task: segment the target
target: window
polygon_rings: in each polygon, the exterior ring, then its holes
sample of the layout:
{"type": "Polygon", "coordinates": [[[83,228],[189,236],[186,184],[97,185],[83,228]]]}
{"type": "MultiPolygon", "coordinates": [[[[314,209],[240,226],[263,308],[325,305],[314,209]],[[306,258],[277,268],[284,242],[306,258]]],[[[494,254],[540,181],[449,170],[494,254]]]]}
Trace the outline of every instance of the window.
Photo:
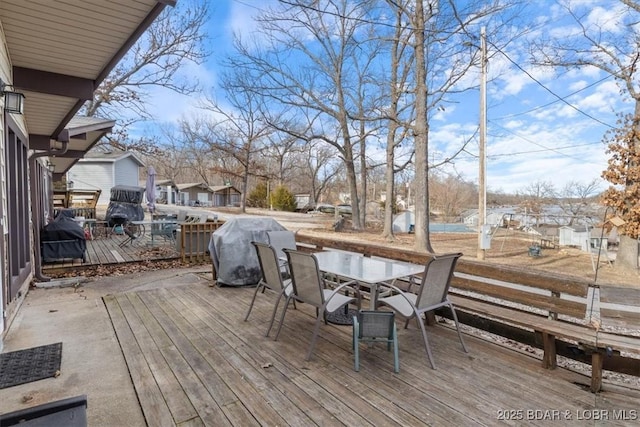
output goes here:
{"type": "Polygon", "coordinates": [[[8,250],[7,263],[10,283],[9,288],[9,302],[14,299],[20,288],[31,272],[30,224],[28,162],[28,142],[25,136],[18,130],[17,126],[12,126],[13,122],[5,115],[7,127],[5,143],[6,177],[6,186],[8,194],[5,229],[8,250]]]}

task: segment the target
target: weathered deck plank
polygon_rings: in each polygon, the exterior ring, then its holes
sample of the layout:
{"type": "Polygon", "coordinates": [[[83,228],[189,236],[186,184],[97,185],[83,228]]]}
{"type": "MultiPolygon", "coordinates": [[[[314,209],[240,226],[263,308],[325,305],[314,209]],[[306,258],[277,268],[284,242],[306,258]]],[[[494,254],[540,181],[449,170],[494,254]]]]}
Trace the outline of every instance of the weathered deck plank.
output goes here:
{"type": "MultiPolygon", "coordinates": [[[[173,416],[176,425],[374,425],[378,426],[417,425],[493,425],[497,423],[543,425],[571,424],[579,414],[588,415],[597,410],[632,409],[625,403],[631,399],[610,391],[594,395],[581,385],[590,383],[587,377],[560,369],[553,371],[541,369],[539,360],[466,335],[469,354],[464,354],[454,331],[440,325],[429,328],[428,332],[438,370],[429,367],[419,331],[413,322],[407,330],[399,329],[401,373],[393,373],[392,356],[384,346],[363,347],[360,372],[353,371],[350,327],[323,324],[311,362],[304,359],[313,328],[313,309],[302,304],[289,308],[279,341],[263,337],[275,296],[271,294],[259,295],[248,323],[243,321],[253,288],[211,288],[203,286],[181,286],[172,288],[138,292],[106,300],[143,408],[150,408],[162,400],[167,402],[163,410],[173,416]],[[542,420],[545,411],[551,411],[561,418],[542,420]],[[146,357],[132,357],[142,352],[146,357]],[[199,416],[189,418],[194,410],[199,416]]],[[[147,416],[149,426],[161,425],[157,415],[147,416]]],[[[624,425],[624,421],[609,419],[607,425],[624,425]]]]}
{"type": "Polygon", "coordinates": [[[109,312],[111,320],[117,332],[123,353],[138,395],[139,401],[148,425],[161,426],[176,426],[164,397],[156,382],[155,377],[145,358],[143,353],[120,305],[114,296],[106,296],[104,300],[109,312]]]}
{"type": "Polygon", "coordinates": [[[86,268],[99,265],[117,264],[147,260],[172,259],[176,259],[180,257],[179,251],[175,249],[175,242],[163,239],[155,239],[153,244],[151,244],[151,238],[147,235],[133,244],[119,245],[126,240],[126,236],[114,235],[109,235],[86,241],[85,263],[78,259],[64,259],[53,262],[43,264],[43,272],[55,270],[74,268],[86,268]]]}
{"type": "Polygon", "coordinates": [[[150,331],[157,331],[159,326],[145,308],[137,294],[122,294],[117,297],[118,302],[122,308],[143,352],[151,370],[172,414],[175,421],[179,424],[198,417],[197,412],[191,403],[160,349],[166,349],[172,346],[171,342],[168,337],[157,334],[152,335],[150,331]]]}

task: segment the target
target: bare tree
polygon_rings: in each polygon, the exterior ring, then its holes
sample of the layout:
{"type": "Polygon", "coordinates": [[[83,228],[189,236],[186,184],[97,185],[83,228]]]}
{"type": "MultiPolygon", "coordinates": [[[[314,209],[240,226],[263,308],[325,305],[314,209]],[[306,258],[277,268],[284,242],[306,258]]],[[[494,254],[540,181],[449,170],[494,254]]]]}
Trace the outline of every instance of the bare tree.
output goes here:
{"type": "Polygon", "coordinates": [[[274,131],[267,136],[268,142],[268,146],[264,152],[267,162],[271,162],[275,163],[274,168],[267,167],[267,171],[274,171],[270,174],[277,180],[277,186],[282,186],[290,178],[294,178],[292,174],[295,167],[294,154],[301,151],[301,146],[302,141],[289,133],[278,131],[274,131]]]}
{"type": "Polygon", "coordinates": [[[383,235],[390,241],[394,239],[393,224],[393,213],[396,202],[395,185],[395,179],[396,173],[404,169],[413,159],[412,155],[408,156],[404,165],[396,165],[396,153],[399,146],[406,141],[408,126],[403,124],[402,116],[406,109],[410,109],[409,116],[412,117],[413,111],[410,104],[400,102],[406,94],[407,83],[412,71],[414,55],[409,46],[409,42],[412,32],[404,16],[405,6],[393,0],[387,0],[388,5],[394,12],[394,25],[393,32],[389,37],[389,53],[390,63],[388,87],[388,106],[385,111],[388,122],[386,140],[386,162],[387,166],[385,171],[386,187],[386,197],[385,201],[383,235]]]}
{"type": "Polygon", "coordinates": [[[608,13],[595,16],[592,5],[579,2],[564,1],[559,4],[573,22],[573,26],[567,30],[562,38],[545,38],[537,40],[531,46],[532,62],[539,65],[568,68],[583,67],[594,67],[615,78],[621,88],[621,100],[625,96],[630,97],[634,103],[634,110],[631,117],[623,122],[619,133],[610,140],[609,151],[611,155],[608,169],[602,174],[612,185],[605,194],[604,203],[614,208],[626,224],[619,229],[620,235],[619,253],[614,267],[625,270],[637,270],[639,250],[637,240],[640,236],[640,212],[637,208],[638,194],[638,176],[640,172],[640,160],[637,155],[640,145],[640,79],[638,79],[638,63],[640,59],[640,30],[637,23],[640,18],[640,0],[620,0],[616,2],[607,2],[608,13]]]}
{"type": "Polygon", "coordinates": [[[103,81],[94,93],[93,99],[87,102],[81,114],[91,117],[114,117],[119,119],[119,129],[108,140],[111,145],[121,149],[133,148],[142,151],[152,151],[154,146],[147,141],[141,140],[136,142],[130,141],[126,129],[131,124],[137,121],[150,118],[148,107],[148,90],[154,87],[163,87],[182,94],[191,94],[199,89],[198,84],[191,76],[181,76],[180,70],[189,63],[199,64],[209,55],[203,45],[205,38],[205,25],[208,19],[208,3],[203,1],[180,1],[175,8],[166,8],[107,77],[103,81]]]}
{"type": "Polygon", "coordinates": [[[544,211],[544,208],[554,201],[556,198],[556,191],[552,182],[539,180],[530,184],[517,192],[521,200],[520,206],[524,209],[525,214],[533,216],[535,219],[536,226],[540,224],[540,219],[544,211]]]}
{"type": "MultiPolygon", "coordinates": [[[[505,44],[512,37],[506,33],[510,21],[518,12],[513,9],[513,15],[507,14],[519,0],[476,1],[462,2],[451,0],[416,0],[405,3],[403,12],[409,20],[412,30],[411,46],[415,56],[414,88],[415,118],[411,125],[415,148],[415,248],[419,251],[433,252],[429,232],[429,134],[430,118],[434,110],[446,104],[448,95],[470,89],[460,84],[462,79],[473,65],[479,61],[478,49],[469,50],[467,46],[475,41],[475,31],[479,31],[479,26],[487,22],[486,17],[491,16],[490,25],[487,29],[488,33],[498,40],[497,34],[503,33],[499,39],[505,44]]],[[[395,5],[401,6],[396,0],[395,5]]]]}
{"type": "MultiPolygon", "coordinates": [[[[159,152],[166,153],[171,153],[171,155],[150,153],[145,155],[148,165],[153,165],[159,178],[169,179],[175,182],[184,182],[190,172],[190,168],[189,159],[192,155],[187,147],[183,145],[182,134],[178,134],[173,128],[164,127],[161,131],[161,136],[159,141],[155,144],[159,152]]],[[[188,180],[192,179],[189,176],[188,180]]]]}
{"type": "Polygon", "coordinates": [[[308,143],[304,156],[304,162],[300,166],[302,174],[307,176],[309,180],[310,190],[314,206],[318,204],[320,197],[328,186],[340,172],[340,163],[336,161],[336,149],[319,141],[308,143]]]}
{"type": "MultiPolygon", "coordinates": [[[[211,113],[213,117],[205,122],[198,138],[207,144],[212,152],[220,153],[222,158],[232,158],[238,169],[237,175],[241,182],[241,210],[245,213],[249,179],[249,175],[265,175],[259,168],[260,163],[256,159],[256,155],[264,151],[268,143],[268,137],[274,130],[265,119],[263,101],[259,94],[249,89],[254,76],[237,69],[228,68],[221,78],[221,85],[226,96],[223,104],[214,98],[210,98],[202,105],[203,109],[211,113]]],[[[230,169],[225,168],[225,172],[229,173],[230,169]]]]}
{"type": "Polygon", "coordinates": [[[239,69],[252,70],[258,78],[253,82],[255,91],[269,98],[274,103],[297,109],[304,115],[310,110],[318,114],[313,134],[307,136],[307,140],[321,140],[335,147],[345,165],[345,172],[351,198],[354,229],[362,229],[359,202],[358,181],[356,171],[357,154],[354,146],[362,141],[362,137],[352,131],[353,118],[361,119],[359,106],[355,105],[362,90],[360,82],[364,80],[355,73],[357,59],[363,67],[377,51],[371,47],[368,28],[371,24],[366,18],[374,1],[325,0],[314,2],[295,0],[289,1],[281,0],[282,8],[263,13],[258,20],[259,41],[251,45],[241,40],[235,44],[239,53],[232,64],[239,69]]]}
{"type": "Polygon", "coordinates": [[[477,187],[471,183],[466,182],[458,176],[452,175],[443,176],[435,174],[432,170],[430,180],[431,187],[430,190],[430,203],[433,212],[438,212],[444,217],[446,222],[450,222],[458,218],[464,210],[473,205],[474,201],[477,203],[477,187]]]}
{"type": "Polygon", "coordinates": [[[599,180],[595,179],[586,183],[575,181],[571,181],[567,183],[561,191],[558,198],[558,203],[564,215],[569,218],[568,225],[573,225],[575,221],[581,217],[590,216],[594,213],[591,207],[597,196],[599,187],[599,180]]]}
{"type": "Polygon", "coordinates": [[[203,182],[209,185],[213,184],[215,178],[219,176],[219,171],[223,168],[220,159],[223,156],[217,156],[212,148],[208,139],[202,137],[208,134],[210,124],[208,119],[204,117],[193,117],[189,120],[182,120],[180,126],[182,141],[182,150],[185,154],[184,156],[189,168],[189,176],[183,178],[189,180],[186,182],[203,182]]]}

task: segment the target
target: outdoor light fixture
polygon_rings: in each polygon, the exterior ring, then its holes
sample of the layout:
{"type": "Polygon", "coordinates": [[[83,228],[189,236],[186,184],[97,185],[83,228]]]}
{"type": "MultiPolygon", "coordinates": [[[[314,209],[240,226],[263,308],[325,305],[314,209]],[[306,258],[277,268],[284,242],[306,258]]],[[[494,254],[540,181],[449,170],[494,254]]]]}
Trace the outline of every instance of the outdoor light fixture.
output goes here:
{"type": "Polygon", "coordinates": [[[24,102],[25,97],[22,93],[13,91],[6,90],[9,85],[0,80],[0,92],[4,98],[4,110],[9,113],[23,114],[24,102]]]}
{"type": "Polygon", "coordinates": [[[55,171],[55,164],[53,164],[53,163],[49,161],[47,166],[49,171],[52,173],[56,172],[55,171]]]}

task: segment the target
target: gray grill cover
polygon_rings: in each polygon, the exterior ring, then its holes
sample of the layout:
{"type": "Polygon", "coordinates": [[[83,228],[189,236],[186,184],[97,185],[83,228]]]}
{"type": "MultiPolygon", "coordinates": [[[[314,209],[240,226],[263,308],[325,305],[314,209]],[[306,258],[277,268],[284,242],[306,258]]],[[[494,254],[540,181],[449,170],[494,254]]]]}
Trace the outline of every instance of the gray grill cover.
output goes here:
{"type": "Polygon", "coordinates": [[[126,186],[120,185],[111,188],[110,201],[106,212],[105,219],[111,225],[116,224],[111,218],[124,218],[123,223],[130,221],[138,221],[144,219],[144,211],[141,204],[145,189],[141,187],[126,186]]]}
{"type": "Polygon", "coordinates": [[[254,285],[258,283],[261,278],[261,274],[258,260],[255,249],[250,243],[254,241],[268,243],[267,231],[287,230],[271,217],[237,217],[226,221],[219,229],[212,233],[209,245],[209,250],[217,276],[217,282],[221,285],[233,286],[254,285]]]}

